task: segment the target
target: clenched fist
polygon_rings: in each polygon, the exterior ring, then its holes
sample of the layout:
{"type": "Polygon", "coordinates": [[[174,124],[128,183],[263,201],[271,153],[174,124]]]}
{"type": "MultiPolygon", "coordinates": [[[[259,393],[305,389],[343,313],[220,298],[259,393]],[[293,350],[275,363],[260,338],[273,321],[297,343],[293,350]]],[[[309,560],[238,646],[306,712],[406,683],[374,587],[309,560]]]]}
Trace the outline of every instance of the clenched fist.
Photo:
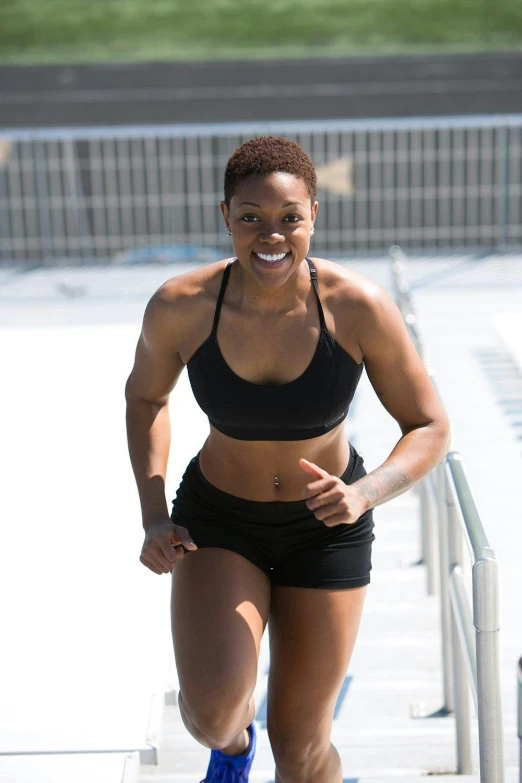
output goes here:
{"type": "Polygon", "coordinates": [[[170,519],[165,518],[151,524],[147,529],[140,557],[140,561],[151,570],[158,574],[171,572],[174,565],[185,556],[186,552],[197,549],[196,544],[191,540],[188,530],[184,527],[173,524],[170,519]]]}
{"type": "Polygon", "coordinates": [[[313,476],[316,480],[306,485],[303,491],[303,497],[308,498],[306,505],[313,512],[315,517],[329,527],[341,524],[354,524],[369,507],[367,499],[360,494],[354,486],[345,484],[339,477],[331,475],[314,463],[303,458],[298,461],[302,468],[313,476]]]}

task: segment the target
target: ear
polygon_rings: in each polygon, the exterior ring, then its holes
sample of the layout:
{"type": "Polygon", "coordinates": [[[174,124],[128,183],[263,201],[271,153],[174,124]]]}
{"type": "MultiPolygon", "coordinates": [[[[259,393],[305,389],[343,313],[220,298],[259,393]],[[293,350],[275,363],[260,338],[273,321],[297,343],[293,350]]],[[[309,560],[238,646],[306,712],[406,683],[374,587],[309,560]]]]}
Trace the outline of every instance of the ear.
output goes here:
{"type": "Polygon", "coordinates": [[[229,209],[224,201],[220,201],[220,206],[224,219],[228,225],[230,212],[229,209]]]}

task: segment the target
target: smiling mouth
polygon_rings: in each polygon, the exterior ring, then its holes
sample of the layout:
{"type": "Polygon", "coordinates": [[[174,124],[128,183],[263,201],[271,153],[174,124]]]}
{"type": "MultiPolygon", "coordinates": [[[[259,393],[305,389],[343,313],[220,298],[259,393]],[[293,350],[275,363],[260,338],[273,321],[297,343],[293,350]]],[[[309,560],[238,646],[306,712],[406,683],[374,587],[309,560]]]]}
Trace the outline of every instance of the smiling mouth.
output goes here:
{"type": "Polygon", "coordinates": [[[282,261],[286,259],[290,254],[290,250],[285,253],[273,254],[264,254],[266,253],[261,254],[253,251],[256,256],[261,260],[266,263],[277,263],[282,261]]]}

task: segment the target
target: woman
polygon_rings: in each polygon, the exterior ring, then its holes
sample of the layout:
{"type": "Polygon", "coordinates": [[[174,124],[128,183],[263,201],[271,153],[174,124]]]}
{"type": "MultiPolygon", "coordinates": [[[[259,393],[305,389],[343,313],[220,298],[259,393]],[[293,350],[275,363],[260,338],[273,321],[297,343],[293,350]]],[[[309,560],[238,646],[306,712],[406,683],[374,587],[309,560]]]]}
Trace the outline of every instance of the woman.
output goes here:
{"type": "Polygon", "coordinates": [[[129,448],[140,497],[145,537],[140,561],[156,574],[172,572],[172,633],[180,686],[179,707],[189,733],[212,751],[205,781],[247,782],[256,746],[254,691],[261,638],[269,621],[270,657],[267,728],[276,765],[276,783],[342,783],[341,759],[330,740],[334,707],[353,651],[370,576],[373,527],[372,509],[405,492],[445,458],[450,444],[449,423],[429,377],[409,337],[397,307],[382,288],[364,276],[326,260],[306,258],[317,212],[316,178],[312,162],[299,145],[283,138],[268,136],[246,141],[228,159],[221,210],[237,256],[167,280],[147,305],[133,369],[126,386],[129,448]],[[210,420],[210,435],[185,471],[169,518],[164,486],[170,440],[168,397],[186,364],[196,399],[210,420]],[[377,395],[403,433],[384,463],[367,475],[362,458],[344,437],[344,420],[364,366],[377,395]]]}

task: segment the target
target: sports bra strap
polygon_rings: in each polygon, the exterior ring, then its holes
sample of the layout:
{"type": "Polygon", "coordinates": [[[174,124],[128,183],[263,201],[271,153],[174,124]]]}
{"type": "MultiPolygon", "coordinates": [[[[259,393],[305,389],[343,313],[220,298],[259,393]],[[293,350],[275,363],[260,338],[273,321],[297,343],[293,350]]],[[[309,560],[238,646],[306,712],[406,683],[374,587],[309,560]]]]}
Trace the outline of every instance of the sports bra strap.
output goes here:
{"type": "Polygon", "coordinates": [[[216,307],[215,312],[212,330],[212,334],[216,334],[219,318],[220,312],[231,268],[233,261],[229,261],[226,266],[224,272],[219,293],[216,307]]]}
{"type": "Polygon", "coordinates": [[[315,267],[313,263],[310,259],[306,258],[310,271],[310,275],[314,289],[316,293],[320,323],[321,329],[325,329],[326,327],[323,311],[319,295],[318,284],[317,272],[315,267]]]}

